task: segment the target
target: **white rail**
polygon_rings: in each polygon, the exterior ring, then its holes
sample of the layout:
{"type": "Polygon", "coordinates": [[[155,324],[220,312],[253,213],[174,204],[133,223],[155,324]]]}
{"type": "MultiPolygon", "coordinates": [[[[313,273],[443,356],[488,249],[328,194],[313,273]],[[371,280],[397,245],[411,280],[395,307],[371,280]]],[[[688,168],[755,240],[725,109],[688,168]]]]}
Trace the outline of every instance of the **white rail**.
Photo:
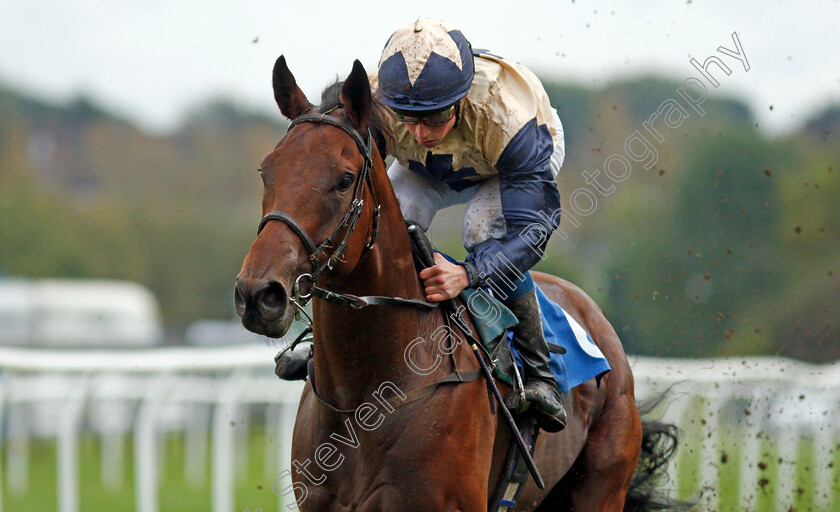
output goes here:
{"type": "MultiPolygon", "coordinates": [[[[82,431],[91,431],[102,437],[102,485],[114,489],[124,484],[122,439],[132,435],[136,511],[158,511],[158,478],[164,462],[159,459],[158,434],[164,430],[185,432],[185,480],[191,485],[202,484],[208,459],[211,466],[213,511],[234,511],[233,491],[240,460],[242,436],[250,428],[240,410],[245,406],[260,410],[267,432],[281,434],[279,444],[275,441],[267,446],[266,473],[279,474],[290,465],[291,429],[302,384],[281,382],[273,374],[273,350],[262,345],[207,348],[177,348],[129,351],[51,351],[0,347],[0,443],[7,457],[0,461],[0,483],[4,477],[8,493],[25,492],[28,485],[30,437],[57,439],[58,505],[60,512],[79,511],[79,442],[82,431]],[[212,449],[206,453],[208,438],[212,449]]],[[[827,468],[814,473],[813,503],[821,510],[832,510],[836,472],[830,470],[840,433],[840,364],[811,365],[780,358],[693,360],[631,358],[639,399],[670,389],[664,419],[684,426],[683,444],[701,450],[697,476],[673,466],[676,492],[693,492],[693,481],[714,489],[719,485],[721,450],[730,439],[742,439],[739,470],[741,510],[757,510],[756,483],[760,479],[759,454],[764,437],[777,437],[781,464],[774,484],[779,510],[789,510],[796,493],[793,483],[800,439],[813,439],[815,468],[827,468]],[[692,422],[706,425],[692,429],[692,422]]],[[[709,508],[716,509],[717,495],[711,493],[709,508]]],[[[0,512],[5,497],[0,491],[0,512]]]]}
{"type": "MultiPolygon", "coordinates": [[[[12,457],[18,447],[28,447],[30,437],[57,438],[58,511],[75,512],[79,510],[79,471],[78,446],[82,429],[86,427],[102,436],[102,480],[118,486],[123,476],[105,473],[123,467],[122,450],[105,450],[108,440],[117,436],[117,443],[128,432],[133,436],[136,511],[157,512],[159,503],[158,481],[161,470],[157,433],[163,429],[184,431],[191,451],[185,469],[186,481],[200,484],[206,468],[196,466],[191,459],[207,460],[203,450],[207,430],[212,429],[212,468],[213,510],[229,512],[233,506],[235,434],[230,420],[238,406],[249,405],[268,408],[289,405],[281,409],[294,414],[302,384],[281,382],[273,374],[273,355],[277,351],[260,345],[205,348],[177,348],[136,351],[55,351],[9,348],[0,348],[0,445],[7,444],[7,482],[24,481],[28,468],[28,456],[12,457]],[[212,424],[200,421],[201,411],[196,414],[195,407],[214,410],[212,424]],[[27,429],[2,429],[4,415],[9,425],[22,423],[27,429]]],[[[277,418],[286,427],[280,444],[284,452],[290,454],[291,431],[288,419],[277,418]]],[[[287,456],[272,470],[274,475],[288,468],[291,459],[287,456]]],[[[26,484],[17,486],[16,492],[24,492],[26,484]]],[[[0,512],[3,498],[0,494],[0,512]]]]}
{"type": "Polygon", "coordinates": [[[799,494],[808,494],[814,510],[827,512],[840,509],[835,486],[840,474],[833,461],[840,434],[840,362],[814,365],[783,358],[754,357],[709,360],[630,358],[636,382],[637,398],[643,399],[668,390],[664,419],[681,427],[683,432],[680,461],[685,461],[689,450],[700,450],[695,475],[674,465],[669,469],[676,482],[674,489],[682,495],[698,490],[693,480],[709,491],[704,494],[708,510],[718,510],[722,495],[717,491],[721,483],[723,465],[738,464],[738,510],[759,511],[760,494],[773,492],[775,504],[762,503],[762,510],[792,511],[799,494]],[[813,476],[811,488],[796,489],[796,479],[805,442],[811,443],[812,461],[803,471],[813,476]],[[778,465],[776,477],[771,480],[765,478],[767,466],[778,465]],[[740,453],[739,461],[728,460],[728,453],[740,453]]]}

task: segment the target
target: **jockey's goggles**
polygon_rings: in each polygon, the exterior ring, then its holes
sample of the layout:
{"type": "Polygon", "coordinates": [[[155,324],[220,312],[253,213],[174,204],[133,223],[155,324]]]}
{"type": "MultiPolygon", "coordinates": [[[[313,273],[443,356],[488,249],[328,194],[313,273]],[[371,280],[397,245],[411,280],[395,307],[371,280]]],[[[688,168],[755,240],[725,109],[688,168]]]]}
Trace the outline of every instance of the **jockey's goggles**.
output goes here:
{"type": "Polygon", "coordinates": [[[430,127],[439,127],[445,125],[456,115],[458,102],[442,109],[429,112],[417,112],[403,111],[396,109],[391,109],[394,113],[398,121],[408,125],[416,125],[423,124],[430,127]]]}

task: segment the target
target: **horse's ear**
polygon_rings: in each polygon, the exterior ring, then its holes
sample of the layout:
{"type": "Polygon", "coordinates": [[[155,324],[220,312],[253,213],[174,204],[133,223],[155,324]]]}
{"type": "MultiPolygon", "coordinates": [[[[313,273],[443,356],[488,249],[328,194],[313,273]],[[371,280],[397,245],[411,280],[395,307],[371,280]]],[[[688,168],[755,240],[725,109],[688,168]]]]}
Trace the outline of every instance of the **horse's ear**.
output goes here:
{"type": "Polygon", "coordinates": [[[283,115],[289,119],[292,119],[310,110],[312,106],[302,91],[297,85],[294,77],[288,68],[283,54],[276,61],[274,66],[272,79],[274,95],[276,101],[283,115]]]}
{"type": "Polygon", "coordinates": [[[372,100],[369,80],[366,72],[363,66],[359,60],[355,60],[352,71],[346,80],[344,81],[340,97],[346,114],[352,124],[361,131],[366,131],[370,120],[372,107],[372,100]]]}

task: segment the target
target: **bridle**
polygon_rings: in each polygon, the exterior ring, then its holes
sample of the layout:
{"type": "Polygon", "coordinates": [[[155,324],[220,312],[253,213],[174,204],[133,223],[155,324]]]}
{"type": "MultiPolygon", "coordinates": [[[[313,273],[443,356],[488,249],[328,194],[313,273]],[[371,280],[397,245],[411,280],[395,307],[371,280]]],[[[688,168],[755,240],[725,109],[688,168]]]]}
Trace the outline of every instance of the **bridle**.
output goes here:
{"type": "Polygon", "coordinates": [[[309,253],[309,259],[315,269],[311,273],[299,275],[295,282],[296,289],[301,278],[306,277],[313,285],[321,275],[331,270],[340,262],[350,236],[361,214],[364,203],[362,197],[365,185],[369,186],[375,206],[373,214],[373,232],[370,240],[365,247],[365,251],[372,249],[378,235],[381,206],[377,200],[370,173],[372,165],[372,139],[369,129],[367,135],[367,144],[354,127],[343,121],[324,114],[307,114],[296,117],[289,126],[287,133],[300,123],[326,124],[337,127],[346,133],[353,139],[364,159],[364,164],[357,178],[352,200],[341,222],[331,234],[317,246],[302,226],[287,213],[280,211],[272,211],[265,215],[259,223],[258,235],[270,220],[276,220],[285,223],[299,238],[309,253]],[[320,260],[326,249],[333,247],[333,241],[341,230],[347,228],[344,237],[324,263],[320,265],[320,260]]]}
{"type": "Polygon", "coordinates": [[[278,358],[285,352],[292,349],[312,331],[312,320],[304,309],[313,296],[328,302],[350,306],[358,309],[373,305],[405,305],[431,309],[435,308],[439,305],[418,299],[408,299],[397,297],[373,296],[358,296],[327,289],[316,285],[318,278],[330,271],[340,262],[350,236],[361,214],[364,204],[363,195],[365,184],[369,187],[374,204],[371,239],[365,246],[362,257],[373,248],[378,235],[381,207],[377,199],[371,176],[373,139],[368,129],[367,143],[355,128],[342,120],[328,116],[329,111],[322,114],[304,114],[293,119],[288,128],[287,133],[300,123],[327,124],[341,129],[353,139],[365,161],[356,182],[352,200],[341,222],[325,240],[316,245],[303,227],[288,213],[281,211],[271,211],[261,219],[257,234],[259,235],[269,221],[275,220],[285,223],[301,241],[309,254],[309,260],[315,270],[309,273],[300,274],[295,280],[290,295],[290,301],[296,309],[296,319],[303,320],[300,315],[305,315],[307,327],[294,341],[274,358],[278,358]],[[324,263],[320,263],[321,256],[330,248],[339,232],[347,227],[344,237],[324,263]],[[308,281],[309,292],[301,293],[301,280],[308,281]]]}
{"type": "Polygon", "coordinates": [[[295,280],[289,299],[299,312],[305,314],[304,307],[314,296],[333,303],[350,305],[356,309],[372,305],[409,305],[432,309],[438,305],[415,299],[406,299],[397,297],[365,296],[361,297],[322,288],[316,285],[317,280],[324,274],[330,271],[341,261],[350,236],[354,229],[363,209],[364,201],[362,197],[365,185],[369,187],[374,204],[371,239],[364,247],[365,252],[373,248],[378,235],[381,207],[377,199],[371,176],[373,139],[368,129],[367,143],[355,128],[342,120],[323,114],[303,114],[292,120],[287,133],[300,123],[326,124],[339,128],[350,136],[355,142],[365,161],[356,182],[352,200],[341,222],[325,240],[316,245],[303,227],[288,213],[280,211],[268,212],[259,223],[258,234],[262,231],[268,222],[274,220],[284,223],[295,233],[309,253],[309,259],[314,269],[313,272],[300,274],[295,280]],[[343,238],[335,247],[325,263],[319,263],[326,250],[333,247],[333,243],[339,232],[347,227],[343,238]],[[306,294],[301,292],[304,279],[310,290],[306,294]]]}
{"type": "MultiPolygon", "coordinates": [[[[360,216],[364,202],[362,197],[366,183],[369,188],[375,204],[372,223],[373,232],[370,240],[365,246],[361,258],[373,247],[378,235],[381,206],[377,200],[371,177],[373,137],[368,129],[367,144],[356,129],[344,121],[326,115],[329,111],[322,114],[307,114],[296,117],[290,124],[287,133],[300,123],[307,122],[335,126],[352,137],[365,161],[356,183],[352,201],[339,225],[324,241],[316,245],[303,227],[290,215],[281,211],[272,211],[265,215],[259,224],[258,235],[270,220],[282,221],[297,235],[309,253],[309,259],[315,269],[312,273],[303,273],[296,278],[289,299],[296,309],[296,316],[299,320],[302,313],[307,316],[307,327],[284,349],[275,356],[275,362],[287,351],[292,350],[313,331],[313,321],[303,309],[313,296],[332,303],[346,305],[359,309],[375,305],[410,306],[430,310],[437,308],[439,304],[417,299],[382,296],[357,296],[316,286],[317,279],[334,268],[341,259],[349,238],[360,216]],[[345,226],[347,230],[344,237],[324,264],[320,264],[320,257],[332,244],[335,237],[345,226]],[[304,278],[309,281],[310,292],[301,294],[301,282],[304,278]]],[[[482,370],[460,371],[456,370],[442,379],[412,391],[410,400],[403,402],[408,403],[427,397],[440,385],[449,382],[470,382],[479,378],[482,370]]],[[[473,349],[478,355],[479,346],[486,352],[481,344],[475,340],[470,329],[462,322],[455,322],[472,344],[473,349]]],[[[448,328],[448,336],[452,338],[453,332],[450,326],[450,318],[460,318],[459,311],[444,316],[448,328]]],[[[483,368],[488,380],[493,381],[485,364],[483,368]]],[[[335,410],[333,406],[319,397],[320,401],[335,410]]],[[[311,381],[314,389],[314,376],[311,381]]]]}
{"type": "MultiPolygon", "coordinates": [[[[373,305],[407,305],[430,309],[436,308],[439,304],[416,299],[406,299],[398,297],[370,296],[362,297],[330,291],[316,285],[317,278],[330,271],[339,262],[362,211],[365,183],[369,187],[375,205],[373,214],[371,239],[365,246],[361,258],[373,247],[378,235],[381,206],[377,200],[371,177],[373,137],[368,129],[367,144],[355,128],[343,121],[325,114],[308,114],[296,117],[290,124],[287,133],[300,123],[307,122],[335,126],[349,135],[355,142],[365,161],[356,182],[352,200],[341,222],[325,240],[316,246],[307,232],[293,217],[283,211],[271,211],[262,218],[258,228],[258,236],[269,221],[276,220],[285,223],[299,238],[309,253],[309,259],[315,269],[312,273],[299,275],[295,280],[290,300],[297,310],[297,316],[305,314],[304,306],[314,295],[324,300],[357,308],[373,305]],[[347,228],[344,237],[325,263],[319,265],[322,253],[332,246],[333,240],[343,228],[347,228]],[[310,281],[311,291],[303,296],[300,292],[300,280],[305,277],[310,281]]],[[[455,322],[469,340],[472,350],[480,365],[478,370],[464,371],[458,370],[453,351],[449,355],[455,369],[444,378],[405,393],[402,402],[393,404],[391,409],[428,397],[442,384],[472,382],[483,376],[487,382],[492,414],[495,414],[493,396],[499,405],[524,458],[540,489],[544,488],[543,481],[514,421],[495,385],[490,369],[479,351],[480,347],[489,359],[494,361],[482,344],[473,337],[471,329],[462,322],[455,322]]],[[[314,329],[310,317],[308,325],[291,344],[275,356],[275,363],[287,350],[292,350],[314,329]]],[[[444,303],[446,311],[445,318],[451,343],[453,335],[449,319],[460,318],[460,312],[454,309],[454,302],[448,301],[444,303]]],[[[322,398],[317,392],[314,373],[309,371],[311,389],[320,402],[335,412],[350,413],[359,409],[340,410],[322,398]]],[[[433,265],[434,261],[427,261],[427,266],[433,265]]],[[[314,370],[314,366],[310,360],[309,366],[314,370]]]]}

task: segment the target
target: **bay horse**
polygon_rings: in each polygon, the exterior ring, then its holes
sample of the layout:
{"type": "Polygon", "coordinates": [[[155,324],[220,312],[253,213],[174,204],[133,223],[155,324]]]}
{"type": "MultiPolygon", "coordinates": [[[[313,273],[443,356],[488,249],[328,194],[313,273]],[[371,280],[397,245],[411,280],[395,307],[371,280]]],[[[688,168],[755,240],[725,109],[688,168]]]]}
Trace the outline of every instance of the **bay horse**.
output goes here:
{"type": "MultiPolygon", "coordinates": [[[[445,511],[486,512],[513,437],[488,400],[487,384],[479,378],[434,386],[458,369],[466,374],[479,366],[466,344],[456,345],[444,359],[433,341],[447,321],[442,311],[401,302],[362,307],[350,300],[313,300],[314,367],[301,396],[293,437],[293,491],[301,511],[445,511]],[[411,345],[413,365],[433,370],[422,374],[407,365],[406,350],[411,345]]],[[[363,296],[397,297],[424,300],[424,289],[413,264],[409,236],[382,159],[368,130],[378,117],[367,74],[358,59],[345,82],[336,84],[318,108],[307,100],[281,55],[273,69],[274,97],[283,115],[293,121],[287,133],[261,162],[263,221],[235,282],[235,305],[246,329],[274,338],[288,332],[308,285],[363,296]]],[[[595,303],[581,289],[557,277],[533,271],[535,283],[585,328],[612,366],[598,386],[593,378],[563,395],[569,422],[561,433],[541,433],[533,456],[547,486],[541,490],[529,479],[514,510],[618,511],[632,508],[626,498],[642,451],[643,431],[634,396],[634,378],[618,336],[595,303]]],[[[499,382],[503,395],[511,389],[499,382]]]]}

